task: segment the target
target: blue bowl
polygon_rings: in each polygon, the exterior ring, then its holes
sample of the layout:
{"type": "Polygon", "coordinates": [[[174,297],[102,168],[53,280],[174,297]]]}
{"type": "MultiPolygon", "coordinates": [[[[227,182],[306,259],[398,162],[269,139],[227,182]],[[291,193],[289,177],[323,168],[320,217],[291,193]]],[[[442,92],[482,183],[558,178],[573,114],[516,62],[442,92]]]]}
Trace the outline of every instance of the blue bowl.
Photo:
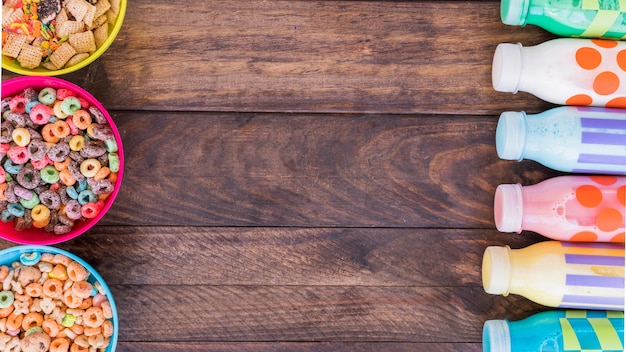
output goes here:
{"type": "Polygon", "coordinates": [[[110,342],[105,352],[113,352],[116,348],[118,337],[118,326],[119,326],[117,309],[111,292],[105,281],[96,271],[96,270],[83,260],[75,255],[66,251],[53,247],[48,246],[26,245],[7,248],[8,249],[0,250],[0,265],[6,265],[10,267],[11,263],[18,261],[19,263],[21,254],[30,254],[36,252],[40,253],[62,254],[81,264],[90,274],[87,281],[93,284],[97,282],[101,285],[110,304],[112,310],[113,316],[111,320],[113,324],[113,334],[110,338],[110,342]]]}

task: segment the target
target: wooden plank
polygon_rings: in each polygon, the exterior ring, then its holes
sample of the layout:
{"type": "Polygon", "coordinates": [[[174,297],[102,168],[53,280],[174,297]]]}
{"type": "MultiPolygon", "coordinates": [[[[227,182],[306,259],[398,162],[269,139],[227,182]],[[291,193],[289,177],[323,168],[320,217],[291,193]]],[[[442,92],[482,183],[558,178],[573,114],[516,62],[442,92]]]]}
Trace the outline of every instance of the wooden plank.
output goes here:
{"type": "Polygon", "coordinates": [[[495,297],[486,294],[478,287],[440,287],[424,288],[416,287],[304,286],[223,286],[188,285],[156,286],[115,285],[111,287],[120,315],[120,341],[142,341],[163,342],[174,341],[197,342],[235,342],[239,341],[260,342],[291,342],[310,341],[333,342],[401,342],[426,343],[480,343],[483,321],[490,319],[520,319],[542,309],[517,296],[495,297]]]}
{"type": "Polygon", "coordinates": [[[99,59],[80,71],[63,77],[87,89],[112,110],[158,110],[253,111],[429,113],[468,115],[499,114],[503,109],[524,109],[530,112],[546,110],[547,104],[525,93],[496,93],[491,86],[491,64],[495,47],[502,42],[522,42],[526,45],[533,45],[554,37],[531,25],[525,29],[501,24],[498,1],[425,1],[403,2],[339,1],[212,1],[210,6],[198,1],[136,0],[129,6],[122,30],[110,49],[99,59]]]}
{"type": "Polygon", "coordinates": [[[132,352],[148,352],[159,351],[163,352],[194,351],[204,351],[211,352],[215,351],[226,352],[234,351],[240,352],[327,352],[348,351],[371,352],[389,351],[400,352],[413,352],[417,351],[424,352],[482,352],[482,345],[478,343],[439,343],[435,344],[421,343],[386,343],[382,342],[364,343],[306,342],[283,342],[279,343],[271,342],[202,342],[196,343],[174,342],[120,342],[117,350],[132,352]]]}
{"type": "Polygon", "coordinates": [[[230,226],[434,227],[475,228],[493,228],[493,195],[499,183],[536,183],[556,173],[536,163],[499,160],[495,151],[496,117],[453,117],[366,115],[230,114],[144,112],[115,112],[114,118],[122,134],[127,168],[119,198],[102,221],[107,225],[230,226]]]}
{"type": "Polygon", "coordinates": [[[97,226],[86,234],[58,246],[86,260],[112,285],[277,285],[282,286],[305,285],[336,286],[443,287],[464,286],[481,287],[481,265],[483,252],[487,246],[495,245],[521,248],[544,239],[538,235],[530,233],[520,235],[499,233],[496,229],[467,230],[455,229],[397,229],[285,228],[124,227],[109,227],[97,226]]]}

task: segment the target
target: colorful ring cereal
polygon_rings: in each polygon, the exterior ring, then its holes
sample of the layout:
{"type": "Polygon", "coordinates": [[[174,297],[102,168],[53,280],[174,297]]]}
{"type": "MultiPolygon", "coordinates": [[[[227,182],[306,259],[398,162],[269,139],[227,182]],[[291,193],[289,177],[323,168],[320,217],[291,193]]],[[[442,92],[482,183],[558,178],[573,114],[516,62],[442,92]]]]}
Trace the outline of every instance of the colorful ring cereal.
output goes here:
{"type": "Polygon", "coordinates": [[[67,115],[72,115],[81,108],[81,104],[79,100],[74,96],[67,96],[67,97],[63,99],[61,104],[60,107],[62,112],[67,115]]]}
{"type": "MultiPolygon", "coordinates": [[[[87,93],[69,83],[57,84],[58,78],[46,78],[43,86],[28,87],[23,85],[2,98],[1,129],[0,139],[7,141],[0,143],[0,166],[2,170],[0,177],[0,221],[0,237],[5,238],[7,231],[12,239],[31,241],[31,232],[52,243],[67,239],[66,233],[74,237],[77,230],[83,232],[92,226],[110,206],[120,183],[118,173],[111,170],[110,158],[115,169],[122,152],[118,133],[110,117],[97,101],[87,93]],[[40,206],[46,206],[50,211],[49,217],[37,216],[40,206]],[[79,198],[79,194],[86,189],[91,196],[79,198]],[[6,229],[4,222],[12,222],[13,230],[6,229]],[[28,237],[19,234],[30,228],[28,237]],[[10,100],[17,111],[10,110],[10,100]],[[74,122],[81,124],[84,129],[79,129],[74,122]],[[7,204],[15,204],[9,212],[7,204]],[[93,203],[84,208],[81,203],[93,203]],[[30,215],[36,209],[35,219],[30,215]],[[22,106],[27,113],[20,113],[22,106]],[[45,121],[50,111],[49,121],[45,121]]],[[[5,86],[14,81],[34,81],[40,78],[22,77],[3,82],[2,95],[6,92],[5,86]]]]}
{"type": "Polygon", "coordinates": [[[4,303],[5,308],[0,308],[1,329],[6,335],[18,337],[22,342],[35,336],[29,343],[41,343],[43,349],[38,351],[72,351],[85,350],[110,352],[116,349],[118,330],[118,318],[111,292],[100,275],[90,266],[78,257],[54,247],[36,246],[19,246],[0,251],[0,275],[6,275],[2,282],[7,288],[4,292],[0,292],[0,304],[4,303]],[[74,281],[67,275],[62,275],[58,278],[51,278],[53,267],[74,268],[75,273],[79,273],[87,280],[74,281]],[[31,253],[41,253],[40,261],[34,266],[24,265],[18,258],[23,254],[31,255],[31,253]],[[91,294],[94,287],[98,287],[98,301],[92,299],[91,294]],[[27,278],[21,279],[22,273],[26,273],[27,278]]]}
{"type": "Polygon", "coordinates": [[[17,145],[12,147],[9,151],[9,157],[14,163],[19,164],[26,164],[30,158],[30,156],[27,148],[26,147],[18,146],[17,145]]]}
{"type": "Polygon", "coordinates": [[[101,168],[101,163],[96,159],[86,159],[86,160],[82,162],[80,166],[80,171],[82,175],[88,178],[93,178],[101,168]]]}
{"type": "Polygon", "coordinates": [[[6,308],[12,305],[14,301],[14,296],[13,292],[9,291],[3,291],[1,292],[0,293],[0,308],[6,308]]]}
{"type": "Polygon", "coordinates": [[[18,127],[13,130],[11,134],[12,138],[12,139],[15,143],[17,145],[21,147],[26,147],[30,142],[30,135],[29,131],[25,128],[21,127],[18,127]]]}
{"type": "Polygon", "coordinates": [[[57,98],[56,90],[54,88],[48,87],[41,90],[38,95],[38,101],[42,103],[43,104],[49,105],[55,102],[57,98]]]}
{"type": "Polygon", "coordinates": [[[70,139],[69,143],[70,149],[73,151],[80,151],[82,148],[85,142],[85,140],[84,136],[80,135],[75,135],[70,139]]]}
{"type": "Polygon", "coordinates": [[[42,125],[47,123],[50,119],[52,115],[51,109],[46,105],[40,103],[34,106],[31,110],[29,115],[32,122],[38,125],[42,125]]]}
{"type": "Polygon", "coordinates": [[[63,120],[57,120],[53,125],[53,133],[56,137],[61,138],[63,138],[69,136],[71,131],[69,126],[68,123],[63,120]]]}
{"type": "Polygon", "coordinates": [[[59,175],[59,171],[53,166],[47,165],[49,166],[47,166],[40,170],[40,176],[41,180],[48,184],[52,184],[58,182],[60,177],[59,175]]]}
{"type": "Polygon", "coordinates": [[[40,222],[50,218],[50,209],[45,206],[46,205],[40,204],[34,207],[31,212],[31,216],[34,222],[35,221],[40,222]]]}

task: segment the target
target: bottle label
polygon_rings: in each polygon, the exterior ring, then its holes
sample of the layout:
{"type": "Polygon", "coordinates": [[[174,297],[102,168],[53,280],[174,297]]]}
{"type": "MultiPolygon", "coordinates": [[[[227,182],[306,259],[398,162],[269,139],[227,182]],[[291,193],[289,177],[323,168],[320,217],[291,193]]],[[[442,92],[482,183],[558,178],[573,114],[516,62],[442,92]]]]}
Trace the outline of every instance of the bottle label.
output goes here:
{"type": "MultiPolygon", "coordinates": [[[[626,146],[626,119],[622,116],[615,119],[590,117],[585,117],[581,117],[581,148],[584,150],[597,150],[597,153],[584,153],[580,154],[577,160],[579,164],[589,164],[589,170],[594,170],[603,165],[626,165],[626,153],[624,153],[626,146]]],[[[587,170],[579,167],[575,172],[586,172],[587,170]]],[[[584,111],[584,107],[579,109],[584,111]]]]}
{"type": "Polygon", "coordinates": [[[585,31],[581,35],[581,37],[595,38],[604,37],[611,29],[614,23],[620,19],[622,11],[626,12],[626,0],[583,0],[582,5],[582,10],[595,10],[597,13],[593,20],[585,31]]]}
{"type": "Polygon", "coordinates": [[[562,245],[565,252],[566,274],[565,291],[560,308],[615,309],[623,309],[624,303],[624,245],[608,244],[597,244],[563,242],[562,245]]]}
{"type": "Polygon", "coordinates": [[[563,350],[567,352],[598,351],[598,352],[619,351],[623,351],[624,345],[617,330],[623,330],[623,325],[624,313],[616,311],[579,311],[573,310],[565,312],[565,317],[559,319],[563,335],[563,350]]]}
{"type": "Polygon", "coordinates": [[[618,108],[626,108],[626,45],[623,41],[599,39],[593,39],[579,42],[580,47],[575,50],[573,57],[578,67],[575,74],[581,74],[581,80],[575,84],[585,88],[581,90],[572,88],[565,102],[566,105],[587,106],[591,105],[618,108]]]}

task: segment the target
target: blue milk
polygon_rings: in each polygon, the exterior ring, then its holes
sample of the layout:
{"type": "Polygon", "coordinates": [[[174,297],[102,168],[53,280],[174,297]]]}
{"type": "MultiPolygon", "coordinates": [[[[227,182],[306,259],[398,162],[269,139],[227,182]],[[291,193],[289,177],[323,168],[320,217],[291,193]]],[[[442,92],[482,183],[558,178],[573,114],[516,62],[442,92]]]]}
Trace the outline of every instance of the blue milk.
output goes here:
{"type": "Polygon", "coordinates": [[[496,148],[500,159],[515,160],[531,159],[555,170],[567,172],[626,175],[626,110],[594,107],[561,106],[532,116],[523,112],[505,112],[500,115],[496,132],[496,148]]]}
{"type": "Polygon", "coordinates": [[[537,313],[525,319],[513,322],[506,320],[489,320],[485,322],[483,329],[483,352],[580,352],[584,351],[605,352],[624,352],[624,311],[618,311],[555,310],[537,313]]]}

